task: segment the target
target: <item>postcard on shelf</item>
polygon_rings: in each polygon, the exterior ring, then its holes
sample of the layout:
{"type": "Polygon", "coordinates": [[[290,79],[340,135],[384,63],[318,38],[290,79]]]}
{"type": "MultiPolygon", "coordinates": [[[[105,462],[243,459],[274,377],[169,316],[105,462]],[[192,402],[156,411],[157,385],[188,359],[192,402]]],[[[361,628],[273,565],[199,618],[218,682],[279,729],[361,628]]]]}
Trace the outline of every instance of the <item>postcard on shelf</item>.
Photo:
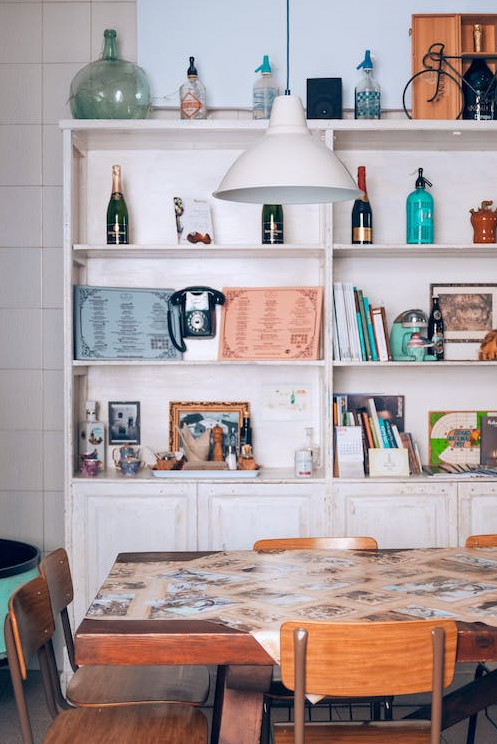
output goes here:
{"type": "Polygon", "coordinates": [[[184,245],[201,244],[210,245],[214,240],[210,206],[206,200],[191,198],[185,198],[176,196],[174,199],[174,207],[178,239],[179,244],[184,245]]]}
{"type": "Polygon", "coordinates": [[[402,448],[376,449],[369,449],[369,473],[370,477],[377,477],[394,476],[405,477],[409,476],[409,461],[407,449],[402,448]]]}
{"type": "Polygon", "coordinates": [[[319,286],[309,287],[224,288],[225,302],[221,309],[221,321],[219,355],[219,360],[297,360],[306,361],[318,359],[323,292],[323,288],[319,286]]]}
{"type": "Polygon", "coordinates": [[[174,289],[142,289],[75,285],[74,290],[74,359],[83,361],[104,360],[174,360],[181,359],[183,355],[174,348],[169,335],[167,319],[168,301],[174,289]]]}
{"type": "Polygon", "coordinates": [[[457,466],[476,465],[480,464],[480,451],[482,420],[484,417],[497,416],[497,412],[475,411],[429,411],[429,441],[430,457],[429,464],[435,466],[446,464],[457,466]]]}

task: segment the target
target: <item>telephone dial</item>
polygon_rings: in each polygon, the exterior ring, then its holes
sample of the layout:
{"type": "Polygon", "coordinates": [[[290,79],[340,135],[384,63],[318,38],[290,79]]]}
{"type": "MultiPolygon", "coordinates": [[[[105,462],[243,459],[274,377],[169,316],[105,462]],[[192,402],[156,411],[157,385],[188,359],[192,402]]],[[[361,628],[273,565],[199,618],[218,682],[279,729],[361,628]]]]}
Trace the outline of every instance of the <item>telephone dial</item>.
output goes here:
{"type": "Polygon", "coordinates": [[[173,293],[169,299],[168,308],[168,329],[172,344],[177,350],[184,352],[187,348],[183,339],[188,337],[193,338],[214,338],[216,330],[216,319],[215,304],[223,305],[226,297],[220,292],[209,287],[201,286],[192,286],[173,293]]]}

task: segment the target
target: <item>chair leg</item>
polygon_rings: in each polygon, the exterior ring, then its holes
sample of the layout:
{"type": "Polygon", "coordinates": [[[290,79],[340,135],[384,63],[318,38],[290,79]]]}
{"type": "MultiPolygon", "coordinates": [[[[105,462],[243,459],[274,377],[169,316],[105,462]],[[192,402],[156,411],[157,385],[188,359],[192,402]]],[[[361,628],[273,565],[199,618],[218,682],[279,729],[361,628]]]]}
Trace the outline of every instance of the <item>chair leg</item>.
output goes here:
{"type": "MultiPolygon", "coordinates": [[[[474,744],[476,734],[477,720],[478,713],[474,713],[469,717],[466,744],[474,744]]],[[[474,679],[475,681],[481,678],[486,671],[486,667],[482,663],[478,663],[475,672],[474,679]]]]}

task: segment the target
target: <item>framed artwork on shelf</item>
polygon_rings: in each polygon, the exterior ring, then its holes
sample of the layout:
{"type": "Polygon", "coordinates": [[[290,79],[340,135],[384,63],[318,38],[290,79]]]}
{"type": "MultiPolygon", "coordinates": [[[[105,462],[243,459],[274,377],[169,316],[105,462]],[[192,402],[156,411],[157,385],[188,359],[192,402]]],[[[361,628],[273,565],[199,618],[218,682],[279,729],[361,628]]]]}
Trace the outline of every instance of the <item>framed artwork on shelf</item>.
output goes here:
{"type": "Polygon", "coordinates": [[[140,402],[136,401],[130,402],[108,402],[108,429],[109,445],[114,445],[127,443],[132,444],[140,444],[140,402]]]}
{"type": "Polygon", "coordinates": [[[177,451],[186,444],[191,445],[194,439],[195,450],[206,456],[199,459],[208,459],[210,444],[210,438],[211,429],[215,426],[220,426],[223,430],[223,444],[239,447],[239,437],[244,411],[250,411],[250,406],[248,402],[169,402],[169,447],[171,451],[177,451]]]}
{"type": "Polygon", "coordinates": [[[450,360],[477,360],[480,343],[488,332],[497,326],[497,284],[493,283],[430,284],[430,298],[434,293],[438,294],[444,323],[445,359],[450,360]]]}

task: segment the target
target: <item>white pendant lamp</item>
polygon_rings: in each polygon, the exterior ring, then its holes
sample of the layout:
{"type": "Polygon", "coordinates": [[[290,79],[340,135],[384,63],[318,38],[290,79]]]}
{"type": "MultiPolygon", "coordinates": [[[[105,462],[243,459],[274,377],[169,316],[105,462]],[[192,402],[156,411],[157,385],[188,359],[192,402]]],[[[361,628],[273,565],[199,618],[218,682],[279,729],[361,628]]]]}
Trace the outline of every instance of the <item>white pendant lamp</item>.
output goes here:
{"type": "Polygon", "coordinates": [[[299,204],[336,202],[355,199],[362,193],[345,167],[332,151],[322,142],[313,137],[307,125],[301,98],[289,94],[289,0],[287,0],[287,88],[284,96],[277,97],[273,104],[268,127],[263,135],[236,159],[213,194],[216,198],[236,202],[266,204],[299,204]]]}

